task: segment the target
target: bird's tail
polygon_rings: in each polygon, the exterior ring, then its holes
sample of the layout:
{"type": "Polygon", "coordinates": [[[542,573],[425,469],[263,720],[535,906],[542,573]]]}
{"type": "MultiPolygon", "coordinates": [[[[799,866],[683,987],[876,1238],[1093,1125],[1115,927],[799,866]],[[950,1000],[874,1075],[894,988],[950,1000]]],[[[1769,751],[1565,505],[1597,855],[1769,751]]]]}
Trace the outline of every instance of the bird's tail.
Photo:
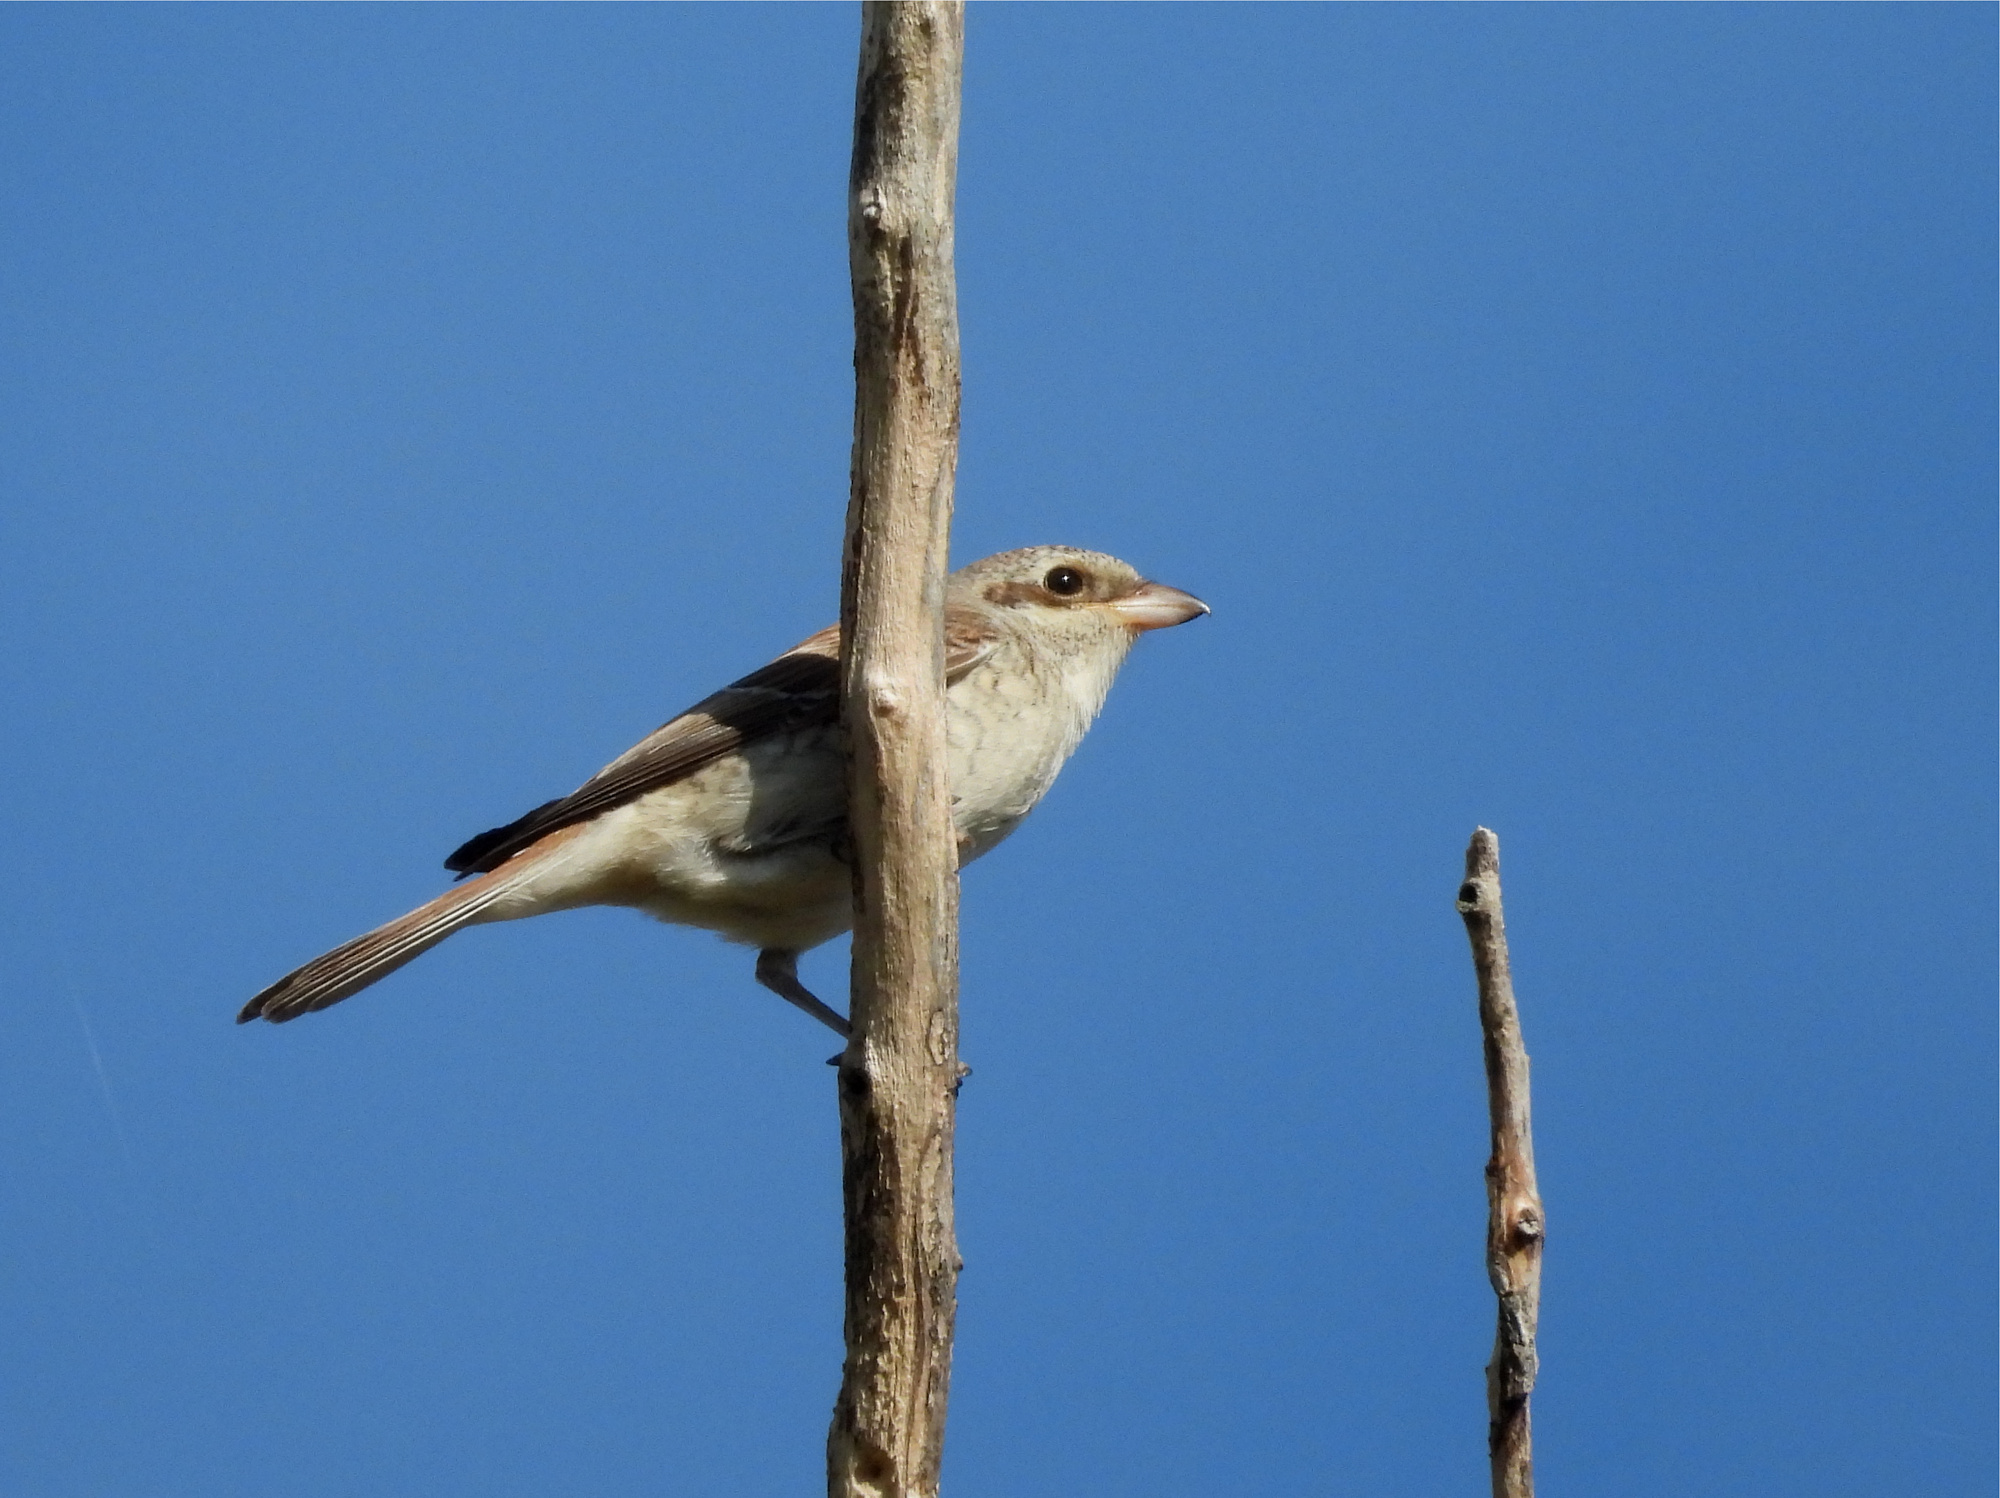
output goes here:
{"type": "Polygon", "coordinates": [[[326,953],[290,973],[252,998],[237,1015],[238,1024],[261,1018],[280,1024],[307,1012],[324,1009],[373,984],[431,948],[462,927],[478,921],[496,899],[505,894],[535,859],[527,854],[482,877],[457,886],[428,903],[326,953]]]}

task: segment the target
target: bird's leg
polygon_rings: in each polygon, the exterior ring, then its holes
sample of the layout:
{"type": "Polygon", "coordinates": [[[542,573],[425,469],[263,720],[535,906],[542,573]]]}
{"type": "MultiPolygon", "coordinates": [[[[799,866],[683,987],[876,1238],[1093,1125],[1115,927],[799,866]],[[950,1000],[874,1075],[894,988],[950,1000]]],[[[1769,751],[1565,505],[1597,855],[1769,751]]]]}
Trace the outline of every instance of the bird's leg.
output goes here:
{"type": "Polygon", "coordinates": [[[850,1035],[850,1027],[847,1021],[803,986],[796,974],[797,952],[766,948],[759,952],[754,975],[760,984],[823,1023],[843,1037],[850,1035]]]}

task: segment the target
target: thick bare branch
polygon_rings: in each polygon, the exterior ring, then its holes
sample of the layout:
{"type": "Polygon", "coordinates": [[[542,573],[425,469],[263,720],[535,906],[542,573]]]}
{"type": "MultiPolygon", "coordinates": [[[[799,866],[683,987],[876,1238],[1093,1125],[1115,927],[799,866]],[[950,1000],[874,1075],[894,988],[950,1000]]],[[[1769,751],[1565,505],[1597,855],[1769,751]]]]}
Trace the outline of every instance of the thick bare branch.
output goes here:
{"type": "Polygon", "coordinates": [[[942,608],[957,445],[960,381],[953,259],[953,214],[964,12],[958,0],[870,0],[864,5],[848,224],[856,329],[856,418],[843,573],[842,709],[848,735],[856,894],[852,979],[852,1037],[839,1071],[846,1251],[846,1359],[828,1440],[829,1493],[836,1498],[928,1496],[938,1491],[959,1263],[953,1221],[953,1123],[957,1082],[957,853],[951,824],[944,709],[942,608]]]}
{"type": "Polygon", "coordinates": [[[1486,1172],[1489,1213],[1487,1267],[1499,1304],[1495,1347],[1487,1371],[1490,1458],[1493,1498],[1533,1498],[1533,1474],[1529,1402],[1538,1372],[1536,1341],[1545,1222],[1535,1174],[1531,1131],[1529,1068],[1512,984],[1499,879],[1499,849],[1496,834],[1481,826],[1469,843],[1457,905],[1468,931],[1477,975],[1491,1126],[1491,1153],[1486,1172]]]}

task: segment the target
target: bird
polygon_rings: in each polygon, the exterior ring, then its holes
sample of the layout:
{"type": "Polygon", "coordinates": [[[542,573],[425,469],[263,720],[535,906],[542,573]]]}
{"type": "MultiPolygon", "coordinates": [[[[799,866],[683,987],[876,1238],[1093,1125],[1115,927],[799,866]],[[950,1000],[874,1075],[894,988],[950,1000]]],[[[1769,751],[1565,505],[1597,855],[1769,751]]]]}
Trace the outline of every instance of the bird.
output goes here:
{"type": "MultiPolygon", "coordinates": [[[[282,1023],[351,998],[463,928],[592,905],[629,906],[669,923],[708,929],[757,951],[755,981],[845,1037],[849,1022],[800,983],[798,957],[851,928],[853,894],[846,820],[846,770],[838,717],[840,629],[819,632],[663,725],[570,793],[465,842],[444,863],[460,880],[437,898],[310,961],[253,996],[236,1018],[282,1023]]],[[[1146,578],[1115,557],[1071,547],[1037,546],[990,555],[949,575],[944,606],[946,709],[952,812],[961,868],[1008,837],[1046,792],[1094,719],[1137,636],[1210,613],[1193,595],[1146,578]]]]}

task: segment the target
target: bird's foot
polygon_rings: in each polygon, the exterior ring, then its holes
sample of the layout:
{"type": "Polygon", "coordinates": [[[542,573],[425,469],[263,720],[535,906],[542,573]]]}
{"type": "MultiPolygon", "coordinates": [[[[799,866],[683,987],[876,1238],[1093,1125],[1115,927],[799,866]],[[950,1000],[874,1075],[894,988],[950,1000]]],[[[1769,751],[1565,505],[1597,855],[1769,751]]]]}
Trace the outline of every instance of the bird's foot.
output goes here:
{"type": "Polygon", "coordinates": [[[759,953],[755,971],[756,981],[846,1038],[851,1032],[848,1021],[804,987],[797,977],[796,968],[798,953],[776,949],[765,949],[759,953]]]}

